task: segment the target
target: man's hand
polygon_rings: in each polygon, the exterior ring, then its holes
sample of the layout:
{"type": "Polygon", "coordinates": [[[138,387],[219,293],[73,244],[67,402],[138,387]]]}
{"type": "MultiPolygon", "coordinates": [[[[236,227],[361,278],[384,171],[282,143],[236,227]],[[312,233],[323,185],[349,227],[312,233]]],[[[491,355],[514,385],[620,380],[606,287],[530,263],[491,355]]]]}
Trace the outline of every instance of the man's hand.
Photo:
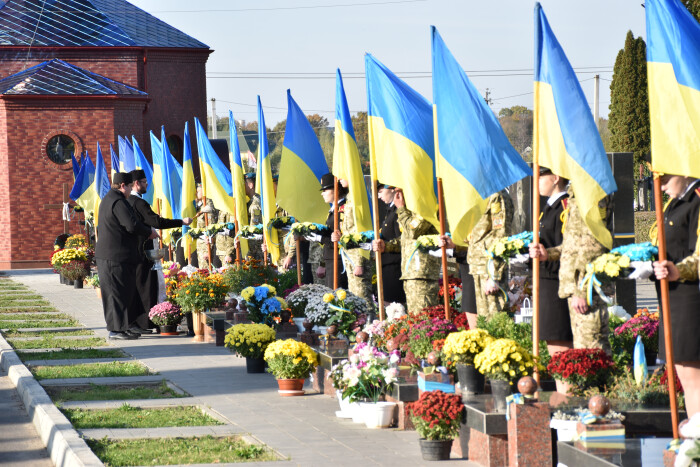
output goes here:
{"type": "Polygon", "coordinates": [[[212,211],[212,207],[207,204],[206,204],[202,206],[200,210],[203,213],[211,213],[212,211]]]}
{"type": "Polygon", "coordinates": [[[498,292],[499,288],[497,284],[490,278],[485,282],[484,287],[484,293],[487,295],[492,295],[498,292]]]}
{"type": "Polygon", "coordinates": [[[320,278],[324,278],[326,273],[326,271],[325,267],[321,266],[319,266],[316,271],[318,277],[320,278]]]}
{"type": "Polygon", "coordinates": [[[530,243],[529,249],[530,257],[534,259],[538,258],[542,261],[546,261],[548,257],[548,254],[545,247],[540,243],[530,243]]]}
{"type": "Polygon", "coordinates": [[[402,189],[399,188],[395,188],[395,196],[393,201],[395,206],[398,208],[402,208],[406,206],[405,200],[402,189]]]}
{"type": "Polygon", "coordinates": [[[267,247],[266,243],[262,243],[261,248],[261,249],[263,253],[267,253],[267,247]]]}
{"type": "Polygon", "coordinates": [[[675,264],[667,260],[661,261],[662,262],[657,261],[653,263],[654,274],[658,280],[666,279],[669,281],[677,281],[680,277],[680,273],[678,269],[675,264]]]}
{"type": "Polygon", "coordinates": [[[438,243],[440,247],[445,247],[448,249],[454,249],[455,245],[453,241],[450,236],[444,235],[440,235],[438,243]]]}
{"type": "Polygon", "coordinates": [[[335,230],[331,235],[331,241],[333,242],[337,242],[339,241],[341,236],[341,232],[339,230],[335,230]]]}
{"type": "Polygon", "coordinates": [[[571,307],[576,313],[581,314],[585,314],[588,310],[588,305],[585,299],[578,297],[572,297],[571,302],[571,307]]]}
{"type": "Polygon", "coordinates": [[[287,257],[284,259],[283,266],[286,269],[290,269],[292,266],[293,258],[291,257],[287,257]]]}
{"type": "Polygon", "coordinates": [[[194,219],[187,217],[189,218],[186,218],[182,219],[183,225],[190,226],[193,220],[194,219]]]}
{"type": "Polygon", "coordinates": [[[355,276],[359,276],[358,277],[363,275],[364,270],[362,266],[356,266],[353,272],[355,276]]]}
{"type": "Polygon", "coordinates": [[[385,243],[383,240],[379,239],[377,240],[373,240],[372,243],[372,247],[373,251],[381,253],[383,253],[385,249],[385,243]]]}
{"type": "Polygon", "coordinates": [[[151,239],[155,239],[160,237],[158,233],[155,229],[152,228],[150,236],[148,237],[149,241],[151,239]]]}

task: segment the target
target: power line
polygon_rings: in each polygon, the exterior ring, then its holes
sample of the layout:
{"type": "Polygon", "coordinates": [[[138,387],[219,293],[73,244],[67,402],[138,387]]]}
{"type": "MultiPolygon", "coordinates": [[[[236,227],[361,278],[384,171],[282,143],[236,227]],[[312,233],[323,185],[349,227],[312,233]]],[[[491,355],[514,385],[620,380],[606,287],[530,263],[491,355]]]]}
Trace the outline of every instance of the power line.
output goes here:
{"type": "MultiPolygon", "coordinates": [[[[216,71],[210,71],[207,73],[214,74],[241,75],[322,75],[336,76],[336,72],[238,72],[216,71]]],[[[463,70],[467,73],[482,73],[521,72],[533,72],[534,68],[520,68],[518,69],[496,69],[474,70],[463,70]]],[[[612,70],[613,66],[586,66],[584,67],[574,67],[574,70],[612,70]]],[[[397,71],[396,74],[429,74],[429,71],[397,71]]],[[[343,76],[359,75],[364,77],[365,73],[363,72],[342,72],[343,76]]]]}
{"type": "Polygon", "coordinates": [[[283,7],[257,8],[225,9],[210,9],[188,10],[165,10],[153,11],[153,13],[190,13],[213,12],[237,12],[260,11],[294,10],[309,9],[323,9],[345,7],[372,6],[377,5],[400,4],[426,2],[429,0],[394,0],[392,1],[371,2],[363,3],[350,3],[342,4],[320,5],[295,6],[283,7]]]}
{"type": "MultiPolygon", "coordinates": [[[[277,80],[281,79],[290,80],[324,80],[335,79],[335,76],[323,76],[309,75],[305,76],[291,75],[262,75],[228,76],[212,76],[207,73],[207,79],[256,79],[277,80]]],[[[472,74],[468,74],[470,78],[485,77],[500,77],[523,76],[532,76],[532,73],[514,73],[492,74],[472,74]]],[[[400,78],[407,79],[432,78],[432,74],[421,74],[409,75],[394,73],[400,78]]],[[[589,74],[612,73],[612,71],[596,70],[591,71],[580,71],[576,74],[589,74]]],[[[356,76],[344,76],[344,79],[365,79],[366,76],[358,75],[356,76]]]]}

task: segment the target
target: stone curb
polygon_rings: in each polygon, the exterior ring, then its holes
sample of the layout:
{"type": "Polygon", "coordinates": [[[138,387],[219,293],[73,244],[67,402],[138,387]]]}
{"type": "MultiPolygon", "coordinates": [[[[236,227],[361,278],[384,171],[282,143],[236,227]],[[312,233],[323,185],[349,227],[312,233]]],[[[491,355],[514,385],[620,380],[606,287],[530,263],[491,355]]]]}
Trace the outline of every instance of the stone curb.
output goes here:
{"type": "Polygon", "coordinates": [[[44,390],[20,360],[12,348],[2,336],[0,336],[0,364],[16,388],[25,408],[49,454],[51,459],[57,467],[82,467],[103,466],[103,464],[91,450],[66,418],[53,403],[44,390]]]}
{"type": "MultiPolygon", "coordinates": [[[[72,340],[76,340],[76,341],[89,339],[91,338],[100,337],[96,335],[78,335],[76,336],[60,336],[61,339],[72,340]]],[[[11,340],[24,341],[39,341],[44,340],[44,336],[38,336],[36,337],[12,337],[11,340]]],[[[80,330],[85,329],[81,328],[80,330]]],[[[21,350],[23,349],[18,349],[21,350]]]]}

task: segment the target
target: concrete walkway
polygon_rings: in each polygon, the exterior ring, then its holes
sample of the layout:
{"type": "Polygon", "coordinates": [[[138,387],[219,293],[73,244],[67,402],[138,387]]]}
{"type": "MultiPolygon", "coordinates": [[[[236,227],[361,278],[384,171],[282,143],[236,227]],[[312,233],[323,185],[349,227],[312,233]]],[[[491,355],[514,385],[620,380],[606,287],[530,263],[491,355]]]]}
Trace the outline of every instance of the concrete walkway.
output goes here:
{"type": "MultiPolygon", "coordinates": [[[[225,347],[216,347],[212,344],[198,344],[186,337],[144,336],[135,341],[110,341],[111,345],[117,346],[147,366],[192,395],[192,403],[207,406],[228,420],[243,433],[247,433],[290,459],[293,465],[318,466],[332,464],[336,466],[379,465],[431,465],[422,461],[416,431],[370,430],[346,420],[337,419],[334,414],[338,407],[337,401],[324,395],[310,394],[304,397],[283,398],[278,395],[276,382],[270,374],[246,374],[244,359],[235,357],[225,347]]],[[[72,316],[101,337],[107,337],[101,303],[92,289],[74,289],[60,284],[56,275],[46,271],[7,271],[13,280],[25,284],[45,297],[60,311],[72,316]]],[[[440,465],[477,466],[474,463],[464,460],[453,460],[440,465]]]]}

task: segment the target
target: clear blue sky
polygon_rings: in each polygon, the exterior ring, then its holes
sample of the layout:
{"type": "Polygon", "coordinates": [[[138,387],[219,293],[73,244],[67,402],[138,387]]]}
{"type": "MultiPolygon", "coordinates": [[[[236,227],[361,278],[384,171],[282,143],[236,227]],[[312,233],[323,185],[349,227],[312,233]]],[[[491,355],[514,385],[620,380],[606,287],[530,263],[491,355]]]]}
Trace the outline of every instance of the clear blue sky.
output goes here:
{"type": "MultiPolygon", "coordinates": [[[[369,52],[398,74],[421,72],[420,77],[407,78],[406,82],[432,101],[429,25],[435,25],[451,50],[482,94],[490,88],[494,111],[514,105],[532,107],[533,17],[534,2],[522,0],[272,0],[210,0],[195,2],[188,0],[129,0],[136,5],[210,46],[214,51],[207,64],[207,95],[217,99],[217,115],[224,116],[232,109],[237,120],[256,120],[256,95],[261,96],[268,127],[286,117],[286,90],[290,88],[295,99],[306,113],[320,113],[333,121],[335,105],[335,69],[341,68],[351,112],[367,109],[364,79],[358,78],[364,72],[364,53],[369,52]],[[241,78],[241,72],[258,78],[241,78]]],[[[610,80],[615,58],[629,29],[637,36],[645,34],[643,1],[593,0],[578,2],[563,0],[542,0],[542,5],[556,35],[577,71],[600,70],[601,80],[600,112],[602,117],[608,114],[610,80]]],[[[578,73],[591,106],[593,97],[593,73],[578,73]]]]}

